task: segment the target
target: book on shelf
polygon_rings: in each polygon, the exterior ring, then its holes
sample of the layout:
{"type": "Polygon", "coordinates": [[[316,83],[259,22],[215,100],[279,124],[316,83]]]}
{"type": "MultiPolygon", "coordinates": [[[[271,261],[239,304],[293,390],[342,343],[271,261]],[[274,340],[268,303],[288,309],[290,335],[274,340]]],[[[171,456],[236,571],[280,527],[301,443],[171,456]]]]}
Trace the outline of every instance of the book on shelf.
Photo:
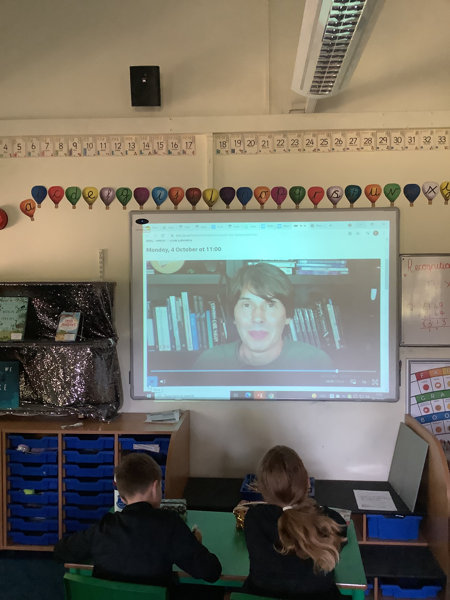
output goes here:
{"type": "Polygon", "coordinates": [[[328,311],[331,328],[333,335],[336,349],[342,348],[342,338],[338,322],[337,310],[332,300],[328,298],[326,306],[328,311]]]}
{"type": "Polygon", "coordinates": [[[312,306],[299,307],[295,308],[287,333],[288,337],[295,341],[301,341],[315,346],[324,350],[340,350],[343,346],[343,338],[341,320],[338,306],[334,303],[332,299],[316,300],[312,306]]]}
{"type": "Polygon", "coordinates": [[[147,345],[149,350],[153,350],[156,349],[155,325],[154,320],[154,316],[151,304],[151,301],[147,301],[147,320],[146,324],[147,330],[147,345]]]}
{"type": "Polygon", "coordinates": [[[219,297],[212,298],[208,296],[196,295],[184,290],[178,296],[172,295],[164,301],[147,301],[147,345],[150,350],[165,351],[201,351],[226,342],[228,337],[225,312],[219,297]]]}
{"type": "Polygon", "coordinates": [[[171,319],[174,342],[174,348],[177,352],[181,350],[181,341],[179,327],[179,323],[176,302],[176,297],[172,295],[168,299],[168,308],[171,319]]]}
{"type": "Polygon", "coordinates": [[[167,306],[155,306],[154,311],[156,324],[156,328],[158,348],[159,351],[171,351],[171,344],[168,313],[167,306]]]}
{"type": "Polygon", "coordinates": [[[193,343],[190,314],[191,314],[190,308],[189,293],[186,291],[182,291],[181,296],[183,316],[185,330],[186,340],[186,346],[188,351],[194,350],[193,343]]]}
{"type": "Polygon", "coordinates": [[[76,340],[80,326],[81,314],[80,312],[62,312],[59,317],[59,318],[55,335],[55,341],[71,342],[76,340]]]}
{"type": "Polygon", "coordinates": [[[5,409],[10,409],[19,408],[19,361],[0,361],[0,410],[5,409]]]}
{"type": "Polygon", "coordinates": [[[7,296],[3,297],[0,297],[0,342],[11,341],[22,341],[24,337],[29,299],[28,297],[20,297],[7,296]]]}

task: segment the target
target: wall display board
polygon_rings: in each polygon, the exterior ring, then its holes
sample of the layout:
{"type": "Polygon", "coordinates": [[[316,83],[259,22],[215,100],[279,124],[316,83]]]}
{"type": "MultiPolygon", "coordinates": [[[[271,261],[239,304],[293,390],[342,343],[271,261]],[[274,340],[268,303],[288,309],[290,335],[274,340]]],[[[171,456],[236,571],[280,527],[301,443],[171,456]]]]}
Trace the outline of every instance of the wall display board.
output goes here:
{"type": "Polygon", "coordinates": [[[407,367],[408,387],[406,412],[429,430],[441,441],[450,441],[450,360],[434,360],[418,359],[407,361],[407,367]]]}
{"type": "Polygon", "coordinates": [[[398,234],[397,209],[384,210],[300,211],[178,211],[174,213],[139,211],[130,213],[132,252],[132,397],[161,400],[325,400],[390,401],[397,399],[397,297],[398,234]]]}
{"type": "Polygon", "coordinates": [[[430,254],[418,255],[401,255],[401,346],[450,346],[450,254],[430,254]]]}

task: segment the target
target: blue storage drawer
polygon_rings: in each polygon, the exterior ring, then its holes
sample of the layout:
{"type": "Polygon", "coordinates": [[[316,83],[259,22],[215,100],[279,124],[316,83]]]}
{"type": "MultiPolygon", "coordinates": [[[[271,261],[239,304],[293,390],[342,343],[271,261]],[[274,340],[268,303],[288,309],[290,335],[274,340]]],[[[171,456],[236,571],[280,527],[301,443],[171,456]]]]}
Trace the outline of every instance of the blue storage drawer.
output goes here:
{"type": "Polygon", "coordinates": [[[15,517],[9,517],[8,522],[10,525],[12,531],[20,531],[25,532],[27,531],[44,532],[58,531],[58,520],[56,519],[38,518],[27,520],[23,518],[15,517]]]}
{"type": "Polygon", "coordinates": [[[66,491],[77,491],[92,492],[113,491],[113,478],[93,480],[91,479],[86,480],[82,478],[81,479],[73,478],[66,478],[63,480],[66,491]]]}
{"type": "Polygon", "coordinates": [[[64,444],[66,449],[71,450],[112,450],[114,446],[114,440],[113,436],[74,436],[64,435],[64,444]]]}
{"type": "Polygon", "coordinates": [[[90,526],[96,521],[88,520],[86,521],[74,519],[67,519],[64,521],[65,533],[72,533],[78,531],[85,530],[90,526]]]}
{"type": "Polygon", "coordinates": [[[67,477],[76,477],[74,478],[83,477],[93,477],[97,478],[102,477],[113,477],[114,471],[114,465],[99,465],[95,467],[90,467],[82,466],[74,464],[66,464],[62,466],[65,471],[67,477]]]}
{"type": "Polygon", "coordinates": [[[401,516],[367,515],[368,527],[368,536],[374,538],[405,541],[418,539],[419,526],[422,519],[422,516],[401,516]]]}
{"type": "Polygon", "coordinates": [[[47,464],[35,466],[24,465],[20,463],[9,463],[9,468],[11,475],[15,475],[33,477],[57,477],[58,471],[58,466],[55,464],[47,464]]]}
{"type": "Polygon", "coordinates": [[[58,492],[50,492],[46,491],[42,492],[28,494],[21,490],[10,490],[9,495],[10,501],[13,503],[41,505],[50,505],[58,503],[58,492]]]}
{"type": "Polygon", "coordinates": [[[247,474],[244,479],[241,486],[240,491],[240,495],[241,499],[248,501],[262,501],[263,499],[262,495],[255,490],[253,490],[251,486],[256,480],[256,476],[253,474],[247,474]]]}
{"type": "Polygon", "coordinates": [[[170,436],[164,437],[152,436],[134,437],[132,438],[123,436],[119,436],[119,443],[122,450],[129,451],[137,451],[146,452],[160,464],[165,464],[167,457],[170,441],[170,436]],[[154,446],[158,446],[160,450],[145,449],[146,445],[154,446]]]}
{"type": "Polygon", "coordinates": [[[57,478],[50,477],[46,477],[38,479],[27,478],[21,477],[9,476],[8,479],[11,489],[41,491],[50,491],[58,489],[58,482],[57,478]]]}
{"type": "Polygon", "coordinates": [[[12,449],[8,449],[7,452],[9,463],[31,463],[40,464],[57,463],[57,449],[44,450],[39,452],[23,452],[12,449]]]}
{"type": "Polygon", "coordinates": [[[50,545],[55,545],[58,541],[58,533],[46,533],[40,534],[32,533],[28,533],[20,531],[11,531],[7,534],[13,542],[17,544],[30,545],[41,545],[45,546],[50,545]]]}
{"type": "Polygon", "coordinates": [[[56,519],[58,516],[58,505],[42,505],[37,507],[24,504],[9,504],[8,507],[9,512],[12,517],[35,518],[52,518],[56,519]]]}
{"type": "Polygon", "coordinates": [[[99,519],[105,514],[112,508],[113,504],[111,504],[107,507],[89,508],[81,508],[77,506],[64,506],[66,518],[71,519],[75,519],[88,520],[95,521],[99,519]]]}
{"type": "Polygon", "coordinates": [[[63,492],[63,495],[67,504],[72,505],[78,505],[101,506],[111,508],[114,502],[114,493],[112,488],[110,492],[96,493],[92,493],[85,492],[84,494],[70,491],[63,492]]]}
{"type": "Polygon", "coordinates": [[[406,589],[408,588],[403,588],[397,585],[385,584],[380,585],[383,597],[389,597],[409,599],[422,599],[435,598],[442,587],[440,586],[436,586],[428,585],[418,589],[414,588],[406,589]]]}
{"type": "Polygon", "coordinates": [[[18,445],[22,444],[27,446],[31,449],[40,448],[57,448],[58,442],[57,436],[44,436],[39,438],[24,436],[23,435],[9,434],[8,439],[10,443],[11,448],[17,448],[18,445]]]}
{"type": "Polygon", "coordinates": [[[63,453],[65,457],[66,462],[70,463],[81,464],[89,463],[92,464],[112,464],[114,461],[114,451],[82,452],[74,450],[64,450],[63,453]]]}

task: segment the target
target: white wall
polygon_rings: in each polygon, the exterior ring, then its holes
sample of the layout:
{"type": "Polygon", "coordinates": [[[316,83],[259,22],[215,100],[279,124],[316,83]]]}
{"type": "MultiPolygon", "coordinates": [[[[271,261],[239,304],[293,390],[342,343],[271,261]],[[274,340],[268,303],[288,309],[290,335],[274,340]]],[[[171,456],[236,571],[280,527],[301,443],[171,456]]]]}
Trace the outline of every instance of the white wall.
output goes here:
{"type": "MultiPolygon", "coordinates": [[[[0,4],[0,119],[130,117],[286,114],[291,108],[304,108],[304,98],[293,93],[290,88],[304,4],[301,0],[121,0],[3,0],[0,4]],[[159,65],[161,69],[162,108],[131,108],[129,87],[129,65],[159,65]]],[[[448,79],[450,3],[446,0],[386,0],[361,59],[347,88],[337,96],[318,102],[317,112],[347,113],[397,111],[436,111],[449,109],[448,79]]]]}
{"type": "MultiPolygon", "coordinates": [[[[142,412],[166,408],[170,404],[131,400],[128,382],[130,333],[129,320],[129,217],[117,201],[107,211],[99,199],[90,211],[81,199],[75,211],[66,200],[56,209],[47,198],[32,222],[18,210],[19,201],[29,196],[32,185],[70,185],[103,187],[172,185],[204,187],[274,185],[339,185],[398,182],[402,186],[409,182],[442,181],[448,176],[448,151],[381,152],[368,153],[237,156],[214,156],[208,148],[210,131],[241,130],[324,128],[329,126],[325,117],[314,115],[310,117],[274,117],[222,119],[165,120],[113,120],[73,121],[70,125],[72,132],[122,133],[153,130],[196,131],[197,154],[193,157],[54,158],[0,159],[0,172],[4,201],[2,205],[11,218],[8,227],[0,232],[0,276],[2,280],[86,280],[98,278],[98,249],[106,249],[105,279],[117,281],[116,322],[119,338],[118,348],[123,381],[125,411],[142,412]]],[[[192,447],[191,470],[194,475],[240,475],[252,469],[263,449],[279,441],[297,447],[314,476],[357,479],[386,478],[398,426],[405,411],[403,389],[398,403],[355,403],[281,402],[274,403],[194,402],[182,406],[192,411],[192,447]]],[[[412,208],[403,196],[397,202],[401,212],[400,252],[448,252],[448,208],[439,197],[429,207],[423,197],[412,208]]],[[[32,133],[38,128],[42,134],[53,134],[65,125],[65,121],[11,121],[2,125],[9,135],[32,133]]],[[[388,127],[391,121],[403,125],[408,119],[401,115],[379,115],[340,117],[339,126],[345,128],[366,122],[371,127],[388,127]]],[[[412,120],[422,127],[425,121],[438,125],[449,121],[450,113],[415,114],[412,120]]],[[[403,349],[402,358],[414,357],[413,350],[403,349]]],[[[254,199],[248,209],[260,209],[254,199]]],[[[160,210],[174,210],[167,202],[160,210]]],[[[368,200],[360,199],[360,206],[368,206],[368,200]]],[[[191,209],[185,199],[180,208],[191,209]]],[[[379,199],[380,205],[388,206],[388,200],[379,199]]]]}
{"type": "MultiPolygon", "coordinates": [[[[126,411],[146,412],[168,405],[129,399],[129,242],[128,213],[116,202],[108,212],[98,200],[91,211],[81,200],[75,211],[66,201],[56,210],[47,199],[32,223],[17,207],[34,185],[157,186],[287,185],[323,185],[396,181],[400,183],[449,180],[448,151],[247,157],[214,157],[207,147],[210,132],[413,127],[448,127],[450,82],[440,68],[448,53],[448,1],[435,0],[430,18],[430,4],[415,0],[388,0],[375,30],[379,35],[366,47],[372,70],[359,66],[347,92],[318,104],[320,115],[276,116],[303,102],[289,91],[302,3],[292,0],[128,0],[64,0],[3,0],[0,9],[0,68],[2,91],[0,98],[0,136],[104,133],[181,132],[198,133],[196,157],[0,159],[1,205],[9,214],[9,226],[0,232],[0,278],[4,281],[37,280],[89,280],[98,277],[97,253],[100,248],[106,249],[105,278],[117,281],[116,318],[126,411]],[[127,68],[133,64],[157,64],[161,65],[163,106],[159,109],[131,109],[127,68]],[[400,68],[393,58],[397,48],[402,48],[400,68]]],[[[191,467],[192,475],[240,475],[253,469],[257,459],[268,446],[279,441],[292,445],[303,455],[312,475],[323,477],[385,479],[398,425],[404,414],[404,385],[398,403],[208,403],[191,402],[191,467]]],[[[430,208],[423,199],[413,207],[399,198],[401,213],[400,252],[448,252],[448,210],[438,198],[430,208]]],[[[438,355],[434,350],[402,349],[400,357],[438,355]]]]}

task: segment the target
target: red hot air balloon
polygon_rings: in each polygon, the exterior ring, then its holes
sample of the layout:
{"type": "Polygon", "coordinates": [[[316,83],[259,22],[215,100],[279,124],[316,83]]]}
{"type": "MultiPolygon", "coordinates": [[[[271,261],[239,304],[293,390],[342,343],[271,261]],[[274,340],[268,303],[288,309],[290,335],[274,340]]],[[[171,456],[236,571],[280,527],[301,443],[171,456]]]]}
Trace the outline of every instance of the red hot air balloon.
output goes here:
{"type": "Polygon", "coordinates": [[[0,230],[4,229],[6,226],[8,222],[8,218],[7,214],[5,210],[0,208],[0,230]]]}
{"type": "Polygon", "coordinates": [[[64,197],[64,189],[60,186],[53,186],[48,189],[48,195],[49,197],[55,205],[55,208],[58,208],[59,203],[64,197]]]}
{"type": "Polygon", "coordinates": [[[317,186],[313,186],[308,189],[308,196],[310,200],[313,204],[315,209],[318,205],[323,198],[325,193],[325,190],[321,187],[317,186]]]}

